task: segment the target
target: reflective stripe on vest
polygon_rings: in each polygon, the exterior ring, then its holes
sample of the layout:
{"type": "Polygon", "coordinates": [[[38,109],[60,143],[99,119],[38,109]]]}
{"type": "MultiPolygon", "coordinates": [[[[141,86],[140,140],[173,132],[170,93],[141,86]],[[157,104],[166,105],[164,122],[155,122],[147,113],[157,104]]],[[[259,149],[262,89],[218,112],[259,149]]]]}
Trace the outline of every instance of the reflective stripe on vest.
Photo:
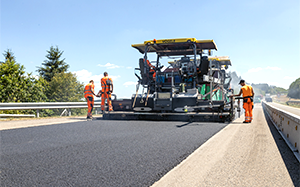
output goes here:
{"type": "Polygon", "coordinates": [[[93,95],[92,88],[91,90],[92,85],[90,83],[85,86],[84,94],[87,95],[93,95]]]}
{"type": "Polygon", "coordinates": [[[110,91],[110,85],[108,85],[106,84],[108,79],[109,80],[110,80],[112,84],[112,80],[111,79],[107,77],[103,77],[101,80],[102,91],[105,92],[106,91],[110,91]]]}

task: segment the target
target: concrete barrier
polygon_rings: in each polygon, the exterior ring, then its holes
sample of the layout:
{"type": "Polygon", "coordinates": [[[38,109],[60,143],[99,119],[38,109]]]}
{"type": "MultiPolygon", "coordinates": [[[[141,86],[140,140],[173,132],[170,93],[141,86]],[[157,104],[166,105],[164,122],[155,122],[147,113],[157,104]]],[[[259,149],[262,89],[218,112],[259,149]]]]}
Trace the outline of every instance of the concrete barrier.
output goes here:
{"type": "Polygon", "coordinates": [[[300,147],[300,117],[294,114],[287,112],[283,110],[270,105],[268,103],[264,102],[262,103],[263,107],[269,116],[271,120],[279,132],[290,148],[294,153],[300,163],[300,157],[299,153],[300,147]]]}

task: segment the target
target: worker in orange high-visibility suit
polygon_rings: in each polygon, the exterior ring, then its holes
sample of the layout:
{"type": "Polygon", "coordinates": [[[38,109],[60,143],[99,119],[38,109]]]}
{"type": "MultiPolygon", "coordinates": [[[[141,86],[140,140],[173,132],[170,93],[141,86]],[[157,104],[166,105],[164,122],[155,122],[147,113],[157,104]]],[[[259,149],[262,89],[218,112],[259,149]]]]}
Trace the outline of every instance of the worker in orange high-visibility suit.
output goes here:
{"type": "Polygon", "coordinates": [[[153,80],[155,81],[156,72],[155,71],[155,66],[152,65],[148,59],[147,62],[148,67],[149,65],[150,71],[149,69],[150,73],[153,73],[153,80]]]}
{"type": "Polygon", "coordinates": [[[92,117],[92,113],[94,105],[94,82],[93,80],[89,80],[91,81],[85,86],[84,93],[84,97],[86,98],[88,107],[87,119],[91,119],[92,117]]]}
{"type": "Polygon", "coordinates": [[[101,80],[101,84],[102,88],[101,93],[102,94],[101,101],[101,109],[104,113],[105,107],[105,101],[107,98],[107,102],[109,109],[109,111],[113,111],[111,99],[111,95],[113,91],[113,83],[112,79],[108,77],[108,73],[106,72],[104,72],[104,76],[101,80]]]}
{"type": "Polygon", "coordinates": [[[254,92],[252,86],[248,85],[246,85],[244,80],[240,80],[239,84],[242,86],[242,87],[239,94],[235,95],[231,95],[234,96],[241,96],[239,95],[243,94],[243,107],[245,110],[245,121],[242,123],[251,123],[251,122],[253,119],[253,113],[252,111],[254,106],[253,102],[254,92]]]}

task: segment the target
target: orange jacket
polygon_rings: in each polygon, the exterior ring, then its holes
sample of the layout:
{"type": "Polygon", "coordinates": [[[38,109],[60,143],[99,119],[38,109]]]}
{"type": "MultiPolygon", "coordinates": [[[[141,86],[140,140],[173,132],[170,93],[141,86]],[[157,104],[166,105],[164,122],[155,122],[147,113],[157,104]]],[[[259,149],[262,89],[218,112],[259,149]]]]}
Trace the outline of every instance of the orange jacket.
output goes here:
{"type": "Polygon", "coordinates": [[[89,83],[85,86],[84,93],[85,94],[84,97],[87,98],[88,96],[92,96],[93,98],[94,88],[94,84],[90,83],[89,83]]]}
{"type": "Polygon", "coordinates": [[[111,78],[107,77],[103,77],[101,80],[101,85],[103,94],[105,92],[111,91],[111,87],[113,84],[113,82],[111,78]]]}
{"type": "Polygon", "coordinates": [[[245,97],[249,97],[253,96],[252,92],[253,92],[252,88],[253,90],[252,86],[248,85],[245,85],[241,88],[244,99],[245,97]]]}
{"type": "Polygon", "coordinates": [[[149,61],[150,60],[147,60],[147,64],[150,68],[150,71],[155,71],[154,68],[155,70],[155,66],[152,65],[149,61]]]}
{"type": "Polygon", "coordinates": [[[155,70],[155,66],[152,65],[149,61],[148,59],[147,62],[148,67],[149,65],[150,71],[150,72],[154,72],[153,75],[153,79],[155,79],[156,74],[155,70]]]}

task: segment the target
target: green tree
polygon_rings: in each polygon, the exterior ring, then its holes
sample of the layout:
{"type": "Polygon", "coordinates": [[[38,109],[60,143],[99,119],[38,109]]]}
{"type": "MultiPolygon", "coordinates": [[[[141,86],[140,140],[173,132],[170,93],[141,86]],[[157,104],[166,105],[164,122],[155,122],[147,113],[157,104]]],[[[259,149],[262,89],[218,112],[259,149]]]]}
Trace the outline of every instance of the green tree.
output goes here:
{"type": "Polygon", "coordinates": [[[60,73],[65,72],[68,70],[69,66],[70,65],[66,64],[65,59],[61,59],[63,52],[64,51],[60,51],[57,46],[55,47],[51,46],[49,51],[46,52],[48,53],[46,56],[47,60],[43,61],[45,62],[41,64],[44,66],[38,68],[37,72],[38,71],[41,77],[42,77],[48,82],[50,82],[56,73],[60,73]]]}
{"type": "Polygon", "coordinates": [[[275,87],[274,90],[276,94],[287,94],[288,92],[289,91],[281,87],[275,87]]]}
{"type": "Polygon", "coordinates": [[[77,102],[82,100],[84,96],[84,85],[80,83],[77,79],[76,75],[70,72],[68,73],[59,73],[55,74],[55,75],[49,83],[48,90],[49,94],[48,98],[50,101],[63,102],[77,102]]]}
{"type": "MultiPolygon", "coordinates": [[[[68,73],[59,73],[55,74],[51,81],[49,82],[48,89],[48,99],[49,101],[62,102],[77,102],[81,101],[84,97],[84,85],[78,81],[76,75],[70,72],[68,73]]],[[[71,109],[71,112],[76,115],[86,113],[86,109],[71,109]]],[[[55,115],[60,115],[63,109],[57,109],[53,111],[55,115]]]]}
{"type": "Polygon", "coordinates": [[[297,79],[292,83],[291,84],[289,87],[288,91],[288,95],[287,96],[292,98],[299,99],[300,99],[300,78],[297,79]]]}
{"type": "Polygon", "coordinates": [[[46,82],[41,78],[37,79],[30,73],[26,74],[24,66],[19,64],[15,62],[14,56],[8,56],[12,54],[9,50],[3,54],[7,60],[0,64],[0,102],[31,102],[44,101],[46,98],[45,94],[44,94],[46,82]]]}
{"type": "MultiPolygon", "coordinates": [[[[6,52],[5,50],[3,54],[5,58],[5,62],[7,60],[13,61],[16,61],[14,54],[10,49],[6,49],[8,50],[6,52]]],[[[2,63],[4,63],[3,61],[2,63]]]]}

